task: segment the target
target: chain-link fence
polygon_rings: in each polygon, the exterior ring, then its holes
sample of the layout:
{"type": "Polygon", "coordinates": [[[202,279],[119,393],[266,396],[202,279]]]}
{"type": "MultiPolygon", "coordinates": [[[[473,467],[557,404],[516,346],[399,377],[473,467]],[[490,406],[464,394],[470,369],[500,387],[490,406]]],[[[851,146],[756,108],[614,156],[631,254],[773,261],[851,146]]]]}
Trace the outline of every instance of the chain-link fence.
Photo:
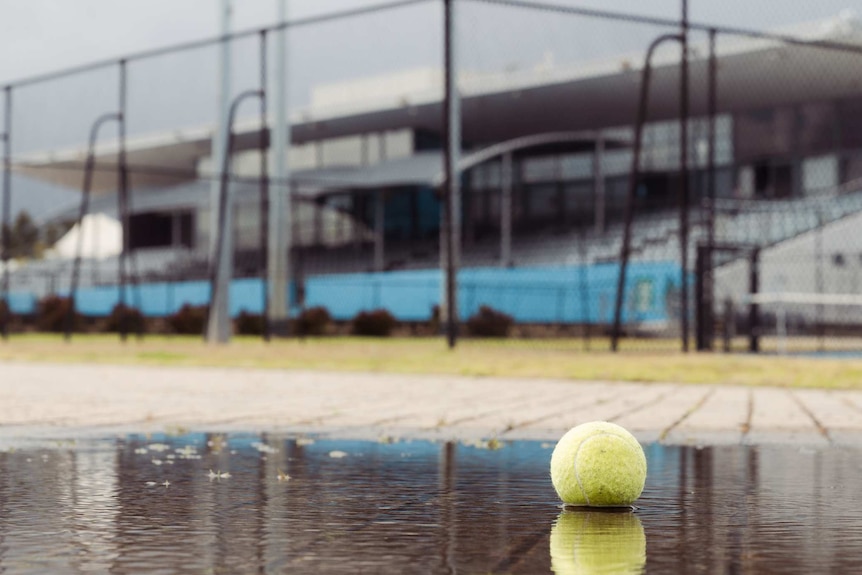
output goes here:
{"type": "Polygon", "coordinates": [[[219,270],[230,261],[229,315],[266,315],[290,331],[311,308],[324,308],[339,333],[360,313],[385,309],[412,334],[437,335],[445,325],[446,226],[445,7],[453,10],[454,59],[461,129],[457,293],[460,336],[509,334],[547,343],[581,341],[591,349],[699,349],[824,350],[853,348],[854,272],[859,260],[853,225],[862,205],[862,125],[857,112],[862,108],[862,25],[852,16],[791,2],[775,17],[745,3],[720,15],[693,1],[691,19],[674,3],[646,16],[560,4],[507,0],[411,0],[294,21],[11,83],[5,89],[5,133],[3,330],[30,330],[47,297],[74,295],[74,312],[103,319],[124,304],[151,318],[168,318],[185,306],[209,306],[219,270]],[[283,154],[289,173],[274,175],[280,50],[285,46],[290,146],[283,154]],[[14,221],[16,198],[50,192],[53,203],[33,218],[39,237],[22,242],[27,222],[14,221]],[[226,121],[224,102],[236,105],[227,173],[213,135],[226,121]],[[272,204],[284,214],[284,236],[273,235],[272,204]],[[232,82],[222,101],[217,98],[226,63],[232,82]],[[273,266],[286,270],[287,285],[273,283],[273,266]],[[273,314],[272,300],[287,301],[286,315],[273,314]],[[234,255],[218,264],[219,249],[234,255]]]}

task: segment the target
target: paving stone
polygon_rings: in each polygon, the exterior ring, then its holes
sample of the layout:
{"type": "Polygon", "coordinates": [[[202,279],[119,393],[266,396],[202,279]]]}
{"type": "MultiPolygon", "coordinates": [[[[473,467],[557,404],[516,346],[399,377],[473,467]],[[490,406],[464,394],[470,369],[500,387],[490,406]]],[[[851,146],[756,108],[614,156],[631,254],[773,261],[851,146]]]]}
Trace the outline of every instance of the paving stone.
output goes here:
{"type": "Polygon", "coordinates": [[[103,436],[112,433],[164,431],[174,426],[206,431],[275,430],[286,433],[369,439],[412,438],[439,441],[475,441],[497,436],[505,440],[536,440],[552,444],[573,425],[592,420],[613,420],[631,430],[640,441],[698,445],[753,444],[761,445],[784,444],[818,448],[833,443],[862,449],[862,392],[660,384],[649,384],[386,374],[232,369],[40,364],[0,362],[0,438],[23,437],[103,436]]]}

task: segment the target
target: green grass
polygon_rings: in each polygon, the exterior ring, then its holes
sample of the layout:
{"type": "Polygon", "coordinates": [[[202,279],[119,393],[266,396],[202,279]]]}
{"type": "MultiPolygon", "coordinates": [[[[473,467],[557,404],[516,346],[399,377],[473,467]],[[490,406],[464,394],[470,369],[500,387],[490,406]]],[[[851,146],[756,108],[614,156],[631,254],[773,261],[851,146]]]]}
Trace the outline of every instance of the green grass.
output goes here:
{"type": "MultiPolygon", "coordinates": [[[[678,342],[670,340],[627,340],[620,354],[603,351],[585,352],[581,340],[463,340],[455,350],[449,350],[441,338],[319,338],[303,340],[278,340],[266,344],[255,338],[235,338],[231,344],[223,346],[206,345],[198,337],[148,336],[140,341],[133,338],[122,344],[116,335],[77,335],[68,344],[59,335],[36,334],[13,336],[0,346],[0,361],[80,363],[100,363],[159,366],[201,366],[324,370],[540,378],[735,385],[862,389],[862,359],[781,358],[740,354],[684,354],[677,352],[678,342]]],[[[595,340],[592,349],[608,350],[607,340],[595,340]]]]}

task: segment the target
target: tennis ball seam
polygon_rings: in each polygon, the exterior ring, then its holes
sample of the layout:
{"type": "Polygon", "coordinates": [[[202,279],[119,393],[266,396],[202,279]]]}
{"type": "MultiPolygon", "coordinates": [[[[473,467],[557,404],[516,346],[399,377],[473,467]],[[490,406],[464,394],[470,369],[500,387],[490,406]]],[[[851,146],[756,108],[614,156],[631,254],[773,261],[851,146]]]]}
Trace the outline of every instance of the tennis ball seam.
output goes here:
{"type": "Polygon", "coordinates": [[[580,452],[584,445],[596,438],[603,436],[616,436],[613,434],[603,431],[588,437],[581,441],[573,457],[573,464],[575,477],[587,506],[591,506],[590,500],[586,490],[585,490],[579,473],[577,464],[580,452]]]}
{"type": "Polygon", "coordinates": [[[611,433],[606,431],[602,431],[586,438],[579,444],[573,458],[573,465],[575,477],[579,488],[582,494],[587,506],[592,506],[587,490],[584,488],[578,468],[578,460],[581,449],[588,443],[603,436],[621,440],[627,448],[633,448],[625,438],[615,433],[611,433]]]}

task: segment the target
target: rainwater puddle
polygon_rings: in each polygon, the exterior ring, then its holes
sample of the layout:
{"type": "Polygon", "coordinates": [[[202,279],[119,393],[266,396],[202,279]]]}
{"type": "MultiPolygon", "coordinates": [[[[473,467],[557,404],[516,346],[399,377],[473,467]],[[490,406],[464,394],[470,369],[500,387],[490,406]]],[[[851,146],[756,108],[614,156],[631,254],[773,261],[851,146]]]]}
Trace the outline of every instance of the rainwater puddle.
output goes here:
{"type": "Polygon", "coordinates": [[[840,448],[823,449],[727,447],[701,449],[650,445],[646,449],[650,469],[647,487],[636,512],[563,511],[547,478],[551,445],[530,442],[472,445],[453,443],[341,441],[280,436],[191,434],[180,436],[131,436],[115,439],[0,444],[0,573],[251,573],[697,573],[850,573],[862,563],[862,507],[860,503],[862,452],[840,448]]]}

